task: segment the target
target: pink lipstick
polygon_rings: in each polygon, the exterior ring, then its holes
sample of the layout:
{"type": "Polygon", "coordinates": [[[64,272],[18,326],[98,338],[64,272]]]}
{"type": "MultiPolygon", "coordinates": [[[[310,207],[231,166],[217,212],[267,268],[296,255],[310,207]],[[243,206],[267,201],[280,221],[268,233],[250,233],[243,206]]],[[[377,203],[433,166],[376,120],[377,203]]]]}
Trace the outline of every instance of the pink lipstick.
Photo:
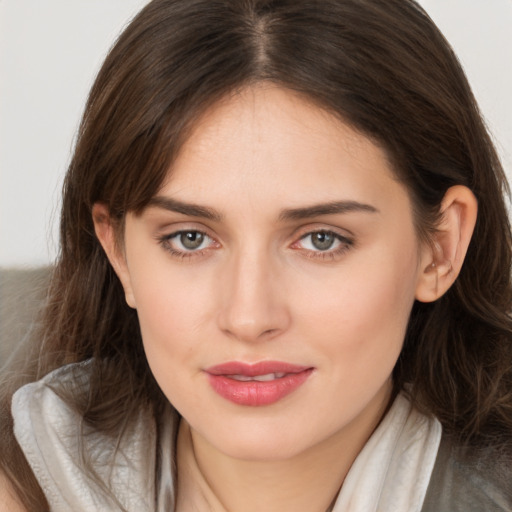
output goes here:
{"type": "Polygon", "coordinates": [[[312,373],[313,368],[276,361],[265,361],[254,364],[250,364],[234,361],[210,367],[205,370],[212,388],[222,397],[238,405],[257,406],[271,405],[294,391],[302,385],[312,373]]]}

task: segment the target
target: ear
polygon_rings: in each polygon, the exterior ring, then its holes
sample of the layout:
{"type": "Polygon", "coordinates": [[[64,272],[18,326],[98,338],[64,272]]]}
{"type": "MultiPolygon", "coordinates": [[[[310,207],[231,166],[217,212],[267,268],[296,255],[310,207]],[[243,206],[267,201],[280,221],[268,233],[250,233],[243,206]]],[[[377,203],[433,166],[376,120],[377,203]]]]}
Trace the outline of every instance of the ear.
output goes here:
{"type": "Polygon", "coordinates": [[[431,302],[436,300],[444,294],[451,286],[458,276],[462,267],[473,232],[476,223],[478,206],[476,198],[466,186],[457,185],[448,189],[441,204],[441,221],[436,231],[432,236],[432,242],[422,249],[421,270],[416,290],[416,299],[422,302],[431,302]]]}
{"type": "Polygon", "coordinates": [[[113,223],[107,206],[102,203],[94,203],[92,210],[92,215],[96,235],[102,246],[114,270],[119,278],[124,289],[126,302],[131,308],[136,308],[135,301],[132,289],[130,275],[125,255],[119,245],[116,235],[116,227],[113,223]]]}

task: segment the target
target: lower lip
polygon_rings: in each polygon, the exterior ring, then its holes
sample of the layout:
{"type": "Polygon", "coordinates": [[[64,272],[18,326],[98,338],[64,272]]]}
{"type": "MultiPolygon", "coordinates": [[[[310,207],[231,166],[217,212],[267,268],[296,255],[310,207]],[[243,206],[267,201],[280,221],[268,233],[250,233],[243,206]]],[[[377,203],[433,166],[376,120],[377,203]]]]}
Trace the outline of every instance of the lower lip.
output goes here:
{"type": "Polygon", "coordinates": [[[238,405],[253,406],[263,406],[272,404],[278,401],[297,390],[308,378],[311,374],[313,370],[311,368],[300,372],[288,374],[281,378],[275,379],[271,381],[240,381],[221,375],[216,375],[208,374],[209,381],[214,391],[224,398],[238,405]]]}

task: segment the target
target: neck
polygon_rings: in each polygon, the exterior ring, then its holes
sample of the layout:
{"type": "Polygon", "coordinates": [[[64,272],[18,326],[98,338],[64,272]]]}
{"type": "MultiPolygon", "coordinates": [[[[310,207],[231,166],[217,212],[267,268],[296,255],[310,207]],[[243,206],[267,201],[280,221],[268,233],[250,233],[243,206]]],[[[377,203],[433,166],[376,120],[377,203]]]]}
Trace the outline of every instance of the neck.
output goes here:
{"type": "Polygon", "coordinates": [[[190,427],[186,421],[182,419],[178,440],[178,491],[177,511],[194,510],[205,512],[255,512],[263,510],[267,512],[325,512],[331,509],[343,482],[352,464],[385,412],[385,405],[368,417],[363,418],[306,451],[284,460],[261,461],[235,459],[219,451],[190,427]]]}

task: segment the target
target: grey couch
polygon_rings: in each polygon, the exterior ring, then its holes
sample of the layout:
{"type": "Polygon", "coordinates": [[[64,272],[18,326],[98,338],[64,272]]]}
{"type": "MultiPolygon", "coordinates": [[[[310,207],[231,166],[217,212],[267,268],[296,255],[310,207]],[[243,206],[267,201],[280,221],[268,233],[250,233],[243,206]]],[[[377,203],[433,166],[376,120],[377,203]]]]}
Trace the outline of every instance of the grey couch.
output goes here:
{"type": "Polygon", "coordinates": [[[40,268],[14,269],[0,268],[0,368],[19,343],[23,340],[33,324],[46,294],[49,281],[49,275],[50,271],[48,267],[40,268]]]}

